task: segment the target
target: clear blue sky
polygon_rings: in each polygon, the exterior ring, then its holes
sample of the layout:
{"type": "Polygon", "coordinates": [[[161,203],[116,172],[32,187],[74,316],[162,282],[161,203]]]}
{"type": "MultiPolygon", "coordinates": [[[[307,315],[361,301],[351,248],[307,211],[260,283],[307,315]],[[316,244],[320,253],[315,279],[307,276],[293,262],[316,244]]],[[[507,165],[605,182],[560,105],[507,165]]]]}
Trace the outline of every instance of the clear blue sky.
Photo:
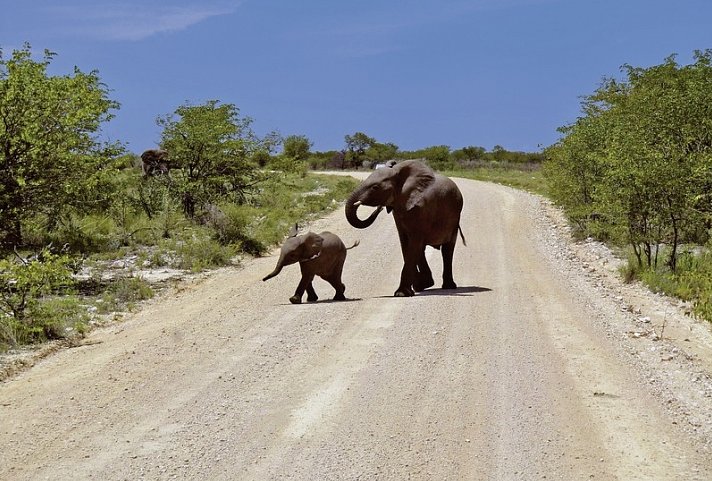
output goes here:
{"type": "Polygon", "coordinates": [[[253,129],[261,136],[274,129],[285,135],[306,135],[313,143],[313,150],[343,149],[345,135],[361,131],[381,142],[393,142],[405,151],[440,144],[456,149],[469,145],[535,151],[558,140],[557,128],[571,122],[579,115],[580,96],[594,92],[603,77],[619,76],[621,64],[645,67],[660,63],[675,52],[681,64],[691,63],[693,50],[712,48],[712,0],[434,0],[412,1],[378,0],[120,0],[0,0],[0,43],[5,57],[28,41],[39,56],[45,47],[57,53],[51,71],[55,74],[70,74],[75,65],[84,71],[96,70],[121,107],[102,135],[123,142],[136,154],[155,146],[161,136],[155,118],[172,112],[187,101],[196,104],[212,99],[237,105],[242,115],[254,118],[253,129]]]}

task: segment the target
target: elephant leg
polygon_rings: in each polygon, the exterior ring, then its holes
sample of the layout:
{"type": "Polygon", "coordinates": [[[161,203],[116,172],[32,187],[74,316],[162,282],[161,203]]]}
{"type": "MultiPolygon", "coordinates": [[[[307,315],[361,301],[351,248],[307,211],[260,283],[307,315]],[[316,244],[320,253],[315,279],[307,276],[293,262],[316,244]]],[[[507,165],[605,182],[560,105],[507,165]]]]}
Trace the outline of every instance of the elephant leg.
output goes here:
{"type": "Polygon", "coordinates": [[[456,283],[454,282],[452,270],[452,264],[454,252],[455,242],[443,244],[441,249],[442,253],[443,265],[443,282],[442,289],[456,289],[457,287],[456,283]]]}
{"type": "Polygon", "coordinates": [[[414,295],[413,285],[418,274],[417,267],[419,261],[424,254],[424,247],[422,243],[411,241],[404,250],[404,265],[401,274],[400,284],[394,295],[396,297],[409,297],[414,295]]]}
{"type": "Polygon", "coordinates": [[[313,283],[311,281],[307,286],[306,290],[307,294],[307,301],[310,302],[315,302],[318,300],[318,296],[315,291],[313,287],[313,283]]]}
{"type": "Polygon", "coordinates": [[[417,267],[417,272],[414,283],[413,287],[416,292],[420,292],[434,285],[434,281],[425,254],[425,250],[423,250],[422,256],[418,262],[417,267]]]}
{"type": "Polygon", "coordinates": [[[404,264],[401,272],[400,285],[394,293],[394,297],[409,297],[414,295],[414,292],[412,288],[413,280],[415,278],[416,270],[416,265],[415,261],[409,261],[409,256],[413,257],[409,252],[409,237],[401,228],[398,223],[396,223],[404,264]]]}
{"type": "Polygon", "coordinates": [[[302,300],[302,296],[306,290],[308,292],[308,296],[307,300],[310,302],[315,302],[318,298],[313,288],[312,283],[314,276],[313,274],[308,274],[302,273],[302,277],[294,295],[289,299],[291,303],[296,304],[300,304],[302,300]]]}
{"type": "Polygon", "coordinates": [[[334,300],[347,300],[344,294],[345,290],[345,286],[341,279],[343,269],[343,265],[341,265],[327,278],[324,279],[330,283],[335,290],[334,300]]]}
{"type": "Polygon", "coordinates": [[[345,286],[338,277],[331,277],[327,280],[332,286],[336,292],[333,300],[347,300],[344,294],[345,290],[345,286]]]}

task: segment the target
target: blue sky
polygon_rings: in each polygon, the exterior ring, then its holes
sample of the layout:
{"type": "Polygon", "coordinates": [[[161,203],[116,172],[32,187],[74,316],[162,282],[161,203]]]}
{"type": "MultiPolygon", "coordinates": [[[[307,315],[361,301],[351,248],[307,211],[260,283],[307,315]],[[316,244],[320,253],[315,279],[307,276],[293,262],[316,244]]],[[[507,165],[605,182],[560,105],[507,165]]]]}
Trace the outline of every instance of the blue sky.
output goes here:
{"type": "Polygon", "coordinates": [[[420,1],[370,0],[206,0],[202,2],[178,0],[29,0],[0,0],[0,43],[5,57],[28,41],[38,55],[46,48],[57,53],[50,72],[69,75],[75,65],[84,71],[96,70],[121,108],[103,130],[105,138],[122,141],[136,154],[157,145],[161,135],[155,117],[170,113],[186,102],[197,104],[213,99],[235,104],[243,115],[254,119],[253,128],[259,136],[275,129],[284,135],[306,135],[313,143],[313,150],[343,149],[345,135],[361,131],[381,142],[392,142],[407,151],[434,145],[504,147],[510,150],[536,151],[558,140],[557,128],[577,119],[581,96],[594,92],[603,77],[619,76],[621,64],[645,67],[660,63],[675,52],[681,64],[691,63],[693,50],[712,48],[712,0],[424,0],[420,1]]]}

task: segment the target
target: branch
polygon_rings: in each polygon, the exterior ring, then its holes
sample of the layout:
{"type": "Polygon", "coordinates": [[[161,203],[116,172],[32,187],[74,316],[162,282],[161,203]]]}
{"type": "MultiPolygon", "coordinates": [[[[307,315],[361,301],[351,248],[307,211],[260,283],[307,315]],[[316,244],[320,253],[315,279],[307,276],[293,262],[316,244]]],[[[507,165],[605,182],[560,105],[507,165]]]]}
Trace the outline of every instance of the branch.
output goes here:
{"type": "Polygon", "coordinates": [[[17,250],[16,246],[13,246],[13,251],[16,256],[23,264],[23,265],[27,266],[28,264],[27,260],[20,255],[17,251],[17,250]]]}

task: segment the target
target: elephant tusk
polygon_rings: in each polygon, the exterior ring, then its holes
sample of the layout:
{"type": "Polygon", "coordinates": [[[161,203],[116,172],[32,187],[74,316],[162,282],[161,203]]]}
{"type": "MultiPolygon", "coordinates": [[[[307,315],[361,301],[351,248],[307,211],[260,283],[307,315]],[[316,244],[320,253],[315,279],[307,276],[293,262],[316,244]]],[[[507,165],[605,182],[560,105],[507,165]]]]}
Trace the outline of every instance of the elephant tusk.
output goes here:
{"type": "Polygon", "coordinates": [[[360,206],[362,204],[362,200],[361,202],[360,200],[355,202],[352,204],[356,207],[360,206]]]}
{"type": "Polygon", "coordinates": [[[300,262],[307,262],[315,259],[319,257],[320,257],[321,251],[316,254],[300,262]]]}

